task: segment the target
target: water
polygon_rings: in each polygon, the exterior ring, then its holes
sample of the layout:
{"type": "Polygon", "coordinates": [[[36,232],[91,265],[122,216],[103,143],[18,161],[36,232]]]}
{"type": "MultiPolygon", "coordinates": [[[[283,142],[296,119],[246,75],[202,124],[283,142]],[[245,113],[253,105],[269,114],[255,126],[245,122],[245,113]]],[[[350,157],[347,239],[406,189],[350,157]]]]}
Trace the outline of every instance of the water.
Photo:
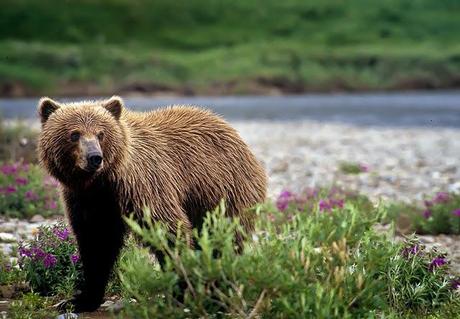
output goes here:
{"type": "MultiPolygon", "coordinates": [[[[168,98],[146,97],[125,97],[125,103],[129,108],[137,110],[148,110],[172,104],[184,104],[199,105],[207,107],[222,115],[229,120],[298,120],[307,119],[325,122],[338,122],[359,125],[410,127],[443,127],[460,128],[460,91],[437,91],[433,92],[368,93],[362,94],[311,94],[292,96],[237,96],[215,97],[190,97],[168,98]]],[[[28,98],[26,99],[0,99],[0,113],[7,119],[36,119],[36,105],[39,98],[28,98]]],[[[60,99],[63,101],[82,100],[81,99],[60,99]]]]}

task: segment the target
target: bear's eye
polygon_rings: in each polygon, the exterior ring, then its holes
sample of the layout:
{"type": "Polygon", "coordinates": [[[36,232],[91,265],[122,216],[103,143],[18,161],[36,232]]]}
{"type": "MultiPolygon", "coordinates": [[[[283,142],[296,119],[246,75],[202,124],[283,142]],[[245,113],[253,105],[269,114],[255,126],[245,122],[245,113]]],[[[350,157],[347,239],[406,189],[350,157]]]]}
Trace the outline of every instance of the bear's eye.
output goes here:
{"type": "Polygon", "coordinates": [[[99,140],[103,140],[104,136],[104,133],[102,132],[100,132],[97,136],[99,140]]]}
{"type": "Polygon", "coordinates": [[[80,133],[78,132],[72,132],[70,136],[71,141],[73,142],[77,142],[80,138],[80,133]]]}

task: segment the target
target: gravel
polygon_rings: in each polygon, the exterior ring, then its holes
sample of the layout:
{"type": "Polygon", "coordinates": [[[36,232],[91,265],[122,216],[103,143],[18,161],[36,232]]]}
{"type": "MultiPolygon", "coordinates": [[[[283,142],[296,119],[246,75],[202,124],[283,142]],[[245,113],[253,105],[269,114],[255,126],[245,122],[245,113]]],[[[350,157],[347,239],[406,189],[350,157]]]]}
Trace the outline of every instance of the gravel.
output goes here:
{"type": "Polygon", "coordinates": [[[284,189],[297,191],[307,187],[341,185],[348,189],[353,189],[367,195],[374,200],[388,199],[405,201],[422,200],[424,195],[432,195],[438,191],[460,191],[460,171],[457,166],[460,155],[460,130],[436,128],[401,128],[361,127],[337,124],[322,123],[310,121],[285,122],[237,122],[233,123],[261,161],[265,164],[269,177],[269,197],[274,198],[284,189]],[[342,173],[339,168],[341,161],[367,165],[370,170],[366,173],[351,175],[342,173]]]}

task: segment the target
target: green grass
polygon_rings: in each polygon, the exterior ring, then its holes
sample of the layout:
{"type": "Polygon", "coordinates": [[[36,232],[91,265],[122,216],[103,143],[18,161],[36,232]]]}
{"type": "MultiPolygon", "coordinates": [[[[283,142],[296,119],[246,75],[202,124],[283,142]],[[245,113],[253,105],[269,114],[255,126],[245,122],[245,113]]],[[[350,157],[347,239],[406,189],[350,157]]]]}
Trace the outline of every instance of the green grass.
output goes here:
{"type": "Polygon", "coordinates": [[[458,85],[460,70],[460,48],[455,30],[460,29],[460,22],[456,13],[460,8],[458,1],[403,0],[369,1],[362,0],[294,1],[257,0],[247,1],[241,0],[226,2],[214,0],[188,1],[145,0],[83,1],[70,5],[66,2],[54,1],[9,0],[2,3],[0,13],[0,86],[20,85],[24,94],[75,94],[88,91],[105,93],[135,90],[168,90],[206,94],[266,92],[270,87],[286,92],[299,92],[307,90],[343,90],[452,87],[458,85]]]}

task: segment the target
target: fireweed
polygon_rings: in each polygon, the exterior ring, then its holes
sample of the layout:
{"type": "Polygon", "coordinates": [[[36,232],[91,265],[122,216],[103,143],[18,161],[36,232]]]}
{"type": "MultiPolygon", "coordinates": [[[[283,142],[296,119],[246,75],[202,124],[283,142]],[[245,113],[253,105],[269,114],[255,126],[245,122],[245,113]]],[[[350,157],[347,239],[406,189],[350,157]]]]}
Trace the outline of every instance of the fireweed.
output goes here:
{"type": "Polygon", "coordinates": [[[18,251],[19,257],[19,265],[26,275],[26,279],[33,291],[45,296],[57,294],[70,294],[81,275],[82,268],[78,253],[75,239],[66,225],[62,221],[50,226],[43,226],[39,228],[37,237],[33,239],[20,244],[18,251]]]}
{"type": "Polygon", "coordinates": [[[278,201],[278,207],[285,209],[276,213],[271,206],[259,206],[254,210],[258,217],[254,234],[240,254],[236,253],[234,247],[234,233],[239,227],[237,223],[224,217],[224,206],[207,216],[200,232],[194,230],[195,249],[191,249],[184,243],[183,236],[171,237],[163,225],[144,222],[148,227],[144,228],[129,218],[127,222],[148,248],[161,251],[166,255],[165,265],[161,268],[154,264],[147,251],[143,249],[134,249],[120,263],[120,274],[124,292],[127,297],[136,299],[137,303],[126,303],[123,315],[130,318],[172,317],[177,318],[212,317],[253,318],[352,318],[399,317],[413,313],[433,314],[441,307],[453,302],[458,281],[448,275],[449,265],[444,256],[436,252],[430,252],[411,239],[404,245],[396,243],[386,234],[376,232],[373,227],[385,213],[382,208],[374,208],[361,200],[342,198],[343,202],[334,202],[331,208],[319,204],[322,200],[330,204],[331,197],[326,194],[298,194],[283,192],[280,197],[288,204],[278,201]],[[292,217],[272,220],[275,213],[281,216],[292,212],[292,217]],[[416,294],[420,284],[428,292],[421,295],[416,294]],[[408,277],[394,277],[407,272],[408,277]],[[309,197],[306,202],[298,200],[309,197]],[[407,291],[415,292],[412,297],[407,291]]]}
{"type": "Polygon", "coordinates": [[[422,233],[439,234],[441,233],[446,234],[460,234],[460,195],[452,193],[440,192],[431,198],[425,200],[423,209],[421,209],[422,212],[414,216],[414,224],[417,231],[422,233]]]}
{"type": "Polygon", "coordinates": [[[450,275],[450,271],[449,262],[445,254],[439,252],[435,249],[429,250],[414,237],[407,239],[400,251],[400,253],[392,256],[385,270],[385,280],[388,284],[387,289],[390,305],[399,312],[405,312],[409,311],[415,314],[426,315],[454,299],[458,299],[458,294],[459,278],[450,275]]]}
{"type": "Polygon", "coordinates": [[[43,173],[43,171],[36,165],[19,162],[9,164],[7,163],[0,164],[0,215],[5,215],[11,217],[31,217],[36,214],[47,216],[61,213],[59,202],[59,196],[57,190],[58,185],[56,181],[43,173]]]}

